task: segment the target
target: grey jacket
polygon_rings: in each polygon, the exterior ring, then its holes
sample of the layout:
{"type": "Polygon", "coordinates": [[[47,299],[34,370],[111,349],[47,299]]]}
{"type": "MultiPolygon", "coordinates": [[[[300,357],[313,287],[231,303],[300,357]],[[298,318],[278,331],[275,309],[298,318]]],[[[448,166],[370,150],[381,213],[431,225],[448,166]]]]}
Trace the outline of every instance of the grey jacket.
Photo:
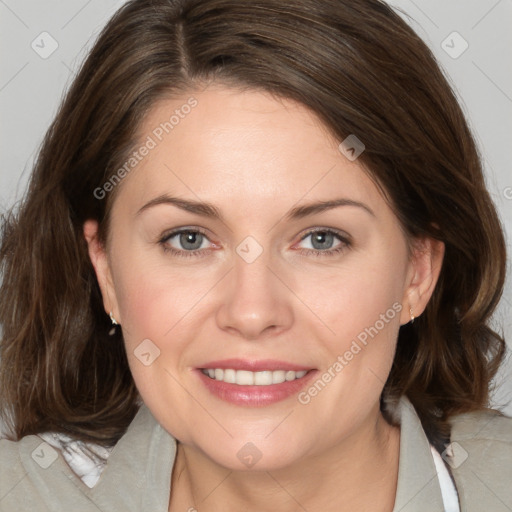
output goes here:
{"type": "MultiPolygon", "coordinates": [[[[166,512],[168,508],[171,476],[176,450],[176,441],[156,421],[147,407],[143,405],[126,432],[114,448],[96,486],[90,490],[68,467],[61,454],[35,435],[26,436],[18,442],[0,439],[0,512],[28,511],[35,512],[127,512],[131,511],[154,512],[166,512]]],[[[462,512],[512,512],[512,418],[498,416],[487,411],[460,415],[452,419],[451,445],[453,457],[444,456],[452,473],[458,493],[462,512]]],[[[401,428],[398,484],[394,512],[443,512],[442,495],[428,441],[414,408],[406,397],[402,397],[396,409],[401,428]]]]}

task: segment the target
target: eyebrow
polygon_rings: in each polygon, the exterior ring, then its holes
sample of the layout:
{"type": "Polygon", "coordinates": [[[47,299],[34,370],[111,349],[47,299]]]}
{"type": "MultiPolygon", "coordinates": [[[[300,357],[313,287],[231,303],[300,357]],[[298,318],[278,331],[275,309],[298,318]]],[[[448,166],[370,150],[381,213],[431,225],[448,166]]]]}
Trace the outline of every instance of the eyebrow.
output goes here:
{"type": "MultiPolygon", "coordinates": [[[[153,207],[160,205],[172,205],[189,212],[205,217],[210,217],[224,221],[223,216],[217,207],[207,202],[190,200],[174,197],[166,194],[154,198],[144,205],[137,211],[136,216],[153,207]]],[[[333,199],[335,200],[320,201],[295,207],[288,212],[285,217],[288,220],[300,219],[304,217],[342,206],[351,206],[360,208],[375,217],[373,210],[364,203],[346,198],[333,199]]]]}

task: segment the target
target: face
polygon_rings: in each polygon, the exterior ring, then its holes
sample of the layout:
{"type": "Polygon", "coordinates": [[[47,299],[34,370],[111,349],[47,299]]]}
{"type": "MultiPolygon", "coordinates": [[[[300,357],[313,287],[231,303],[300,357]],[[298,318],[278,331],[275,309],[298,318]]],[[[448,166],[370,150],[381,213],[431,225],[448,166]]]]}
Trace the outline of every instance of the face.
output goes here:
{"type": "Polygon", "coordinates": [[[86,222],[85,231],[107,311],[112,311],[123,330],[130,367],[143,400],[163,427],[183,443],[228,468],[247,469],[252,459],[259,458],[257,469],[282,468],[306,457],[320,455],[376,421],[379,413],[379,397],[391,368],[399,326],[409,321],[411,305],[416,317],[424,310],[437,276],[427,250],[416,258],[410,257],[400,223],[361,166],[341,153],[335,140],[312,113],[290,100],[277,100],[259,91],[238,91],[218,86],[157,104],[140,127],[141,143],[150,148],[121,182],[113,205],[109,240],[105,249],[95,241],[95,223],[86,222]],[[178,110],[179,121],[167,133],[161,126],[178,110]]]}

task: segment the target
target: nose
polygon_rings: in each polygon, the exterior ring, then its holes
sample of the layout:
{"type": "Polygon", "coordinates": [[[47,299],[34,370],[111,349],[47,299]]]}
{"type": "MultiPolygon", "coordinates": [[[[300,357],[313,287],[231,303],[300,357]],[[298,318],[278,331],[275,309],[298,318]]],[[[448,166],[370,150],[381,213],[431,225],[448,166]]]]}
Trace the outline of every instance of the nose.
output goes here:
{"type": "Polygon", "coordinates": [[[239,256],[235,255],[234,267],[223,285],[221,292],[220,305],[217,311],[216,320],[219,328],[230,333],[248,340],[259,340],[271,335],[275,335],[290,328],[293,322],[292,298],[293,294],[286,285],[286,276],[274,268],[265,251],[256,260],[249,263],[239,256]]]}

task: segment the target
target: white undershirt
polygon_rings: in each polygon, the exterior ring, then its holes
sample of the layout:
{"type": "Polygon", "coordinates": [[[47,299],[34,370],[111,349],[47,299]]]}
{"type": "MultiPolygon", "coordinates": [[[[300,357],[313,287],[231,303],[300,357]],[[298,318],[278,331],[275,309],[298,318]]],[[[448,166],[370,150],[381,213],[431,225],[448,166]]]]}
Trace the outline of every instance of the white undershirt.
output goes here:
{"type": "Polygon", "coordinates": [[[94,443],[89,443],[75,440],[65,434],[48,432],[39,434],[38,435],[51,446],[60,451],[65,460],[71,469],[89,488],[93,488],[97,482],[105,465],[112,448],[108,449],[94,443]]]}
{"type": "MultiPolygon", "coordinates": [[[[60,451],[67,463],[75,474],[91,489],[95,486],[105,465],[111,450],[92,443],[87,443],[75,440],[63,434],[48,433],[38,434],[43,439],[49,444],[60,451]]],[[[457,492],[447,468],[442,458],[435,448],[431,444],[431,450],[436,468],[440,485],[445,512],[460,512],[458,497],[457,492]]]]}
{"type": "Polygon", "coordinates": [[[457,492],[450,475],[445,463],[438,451],[431,445],[431,450],[436,468],[442,495],[445,512],[460,512],[458,496],[457,492]]]}

